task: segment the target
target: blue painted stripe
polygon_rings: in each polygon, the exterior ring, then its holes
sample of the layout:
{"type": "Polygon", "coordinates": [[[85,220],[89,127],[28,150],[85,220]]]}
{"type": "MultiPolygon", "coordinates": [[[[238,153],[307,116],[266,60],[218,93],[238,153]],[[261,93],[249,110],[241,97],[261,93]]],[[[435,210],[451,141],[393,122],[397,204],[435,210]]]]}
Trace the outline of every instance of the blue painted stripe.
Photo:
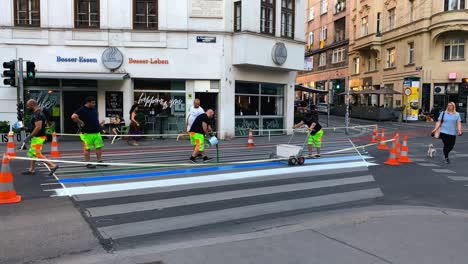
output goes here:
{"type": "MultiPolygon", "coordinates": [[[[153,177],[158,177],[174,175],[179,175],[200,173],[222,171],[232,170],[239,169],[248,169],[265,167],[274,166],[284,166],[284,162],[278,161],[272,162],[262,162],[250,164],[242,164],[218,166],[198,168],[188,169],[170,170],[153,172],[143,173],[128,174],[118,175],[100,176],[81,178],[74,178],[60,179],[59,182],[62,183],[79,183],[92,182],[107,181],[131,179],[135,179],[153,177]]],[[[363,158],[359,156],[344,156],[342,157],[336,157],[317,159],[307,159],[304,164],[317,164],[331,162],[340,162],[360,160],[363,158]]]]}

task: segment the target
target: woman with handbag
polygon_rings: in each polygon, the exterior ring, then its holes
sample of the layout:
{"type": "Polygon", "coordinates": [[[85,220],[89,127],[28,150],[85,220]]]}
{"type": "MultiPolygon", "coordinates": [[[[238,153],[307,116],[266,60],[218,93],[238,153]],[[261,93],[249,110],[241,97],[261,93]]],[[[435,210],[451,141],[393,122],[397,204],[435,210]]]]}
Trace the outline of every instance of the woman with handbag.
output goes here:
{"type": "Polygon", "coordinates": [[[439,116],[439,120],[436,125],[431,135],[435,138],[440,138],[442,141],[444,146],[443,150],[446,164],[450,164],[449,154],[453,149],[455,145],[457,135],[460,136],[462,135],[461,120],[459,113],[456,112],[456,106],[454,102],[449,102],[446,111],[442,112],[439,116]]]}

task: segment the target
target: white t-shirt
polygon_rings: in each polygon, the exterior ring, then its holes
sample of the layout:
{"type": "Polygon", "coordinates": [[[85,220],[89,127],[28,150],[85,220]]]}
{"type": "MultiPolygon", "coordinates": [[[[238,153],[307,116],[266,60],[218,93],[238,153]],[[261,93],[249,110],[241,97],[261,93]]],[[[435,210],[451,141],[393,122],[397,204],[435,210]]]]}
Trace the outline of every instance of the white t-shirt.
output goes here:
{"type": "Polygon", "coordinates": [[[190,129],[195,119],[201,114],[205,113],[204,109],[200,106],[197,108],[196,108],[192,106],[190,109],[189,113],[188,122],[187,131],[190,131],[190,129]]]}

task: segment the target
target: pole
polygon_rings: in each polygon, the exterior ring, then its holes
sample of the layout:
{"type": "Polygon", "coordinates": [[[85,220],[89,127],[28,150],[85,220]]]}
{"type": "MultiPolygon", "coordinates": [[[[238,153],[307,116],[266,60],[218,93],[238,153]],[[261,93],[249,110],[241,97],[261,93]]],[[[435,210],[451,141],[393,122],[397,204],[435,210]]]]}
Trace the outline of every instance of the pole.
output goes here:
{"type": "Polygon", "coordinates": [[[23,68],[23,60],[24,59],[20,58],[18,60],[18,86],[19,90],[18,99],[18,103],[21,102],[23,102],[24,88],[23,68]]]}
{"type": "Polygon", "coordinates": [[[466,110],[465,119],[465,123],[468,123],[468,97],[465,99],[467,100],[466,103],[466,110]]]}
{"type": "Polygon", "coordinates": [[[345,134],[348,135],[349,135],[349,118],[350,112],[349,114],[350,100],[350,87],[348,82],[348,88],[346,98],[346,106],[345,123],[345,134]]]}
{"type": "Polygon", "coordinates": [[[330,83],[329,81],[329,90],[328,94],[329,98],[328,96],[327,109],[327,127],[329,127],[330,115],[330,103],[331,99],[332,91],[330,88],[331,81],[330,83]]]}

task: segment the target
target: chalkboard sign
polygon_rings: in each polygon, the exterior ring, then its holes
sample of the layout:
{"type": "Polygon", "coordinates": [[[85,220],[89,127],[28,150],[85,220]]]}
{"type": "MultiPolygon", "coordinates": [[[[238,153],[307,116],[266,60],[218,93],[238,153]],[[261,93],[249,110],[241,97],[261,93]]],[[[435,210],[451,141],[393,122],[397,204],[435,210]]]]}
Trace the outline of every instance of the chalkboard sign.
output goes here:
{"type": "Polygon", "coordinates": [[[118,114],[122,119],[123,116],[123,92],[110,91],[106,91],[106,117],[111,117],[118,114]]]}

